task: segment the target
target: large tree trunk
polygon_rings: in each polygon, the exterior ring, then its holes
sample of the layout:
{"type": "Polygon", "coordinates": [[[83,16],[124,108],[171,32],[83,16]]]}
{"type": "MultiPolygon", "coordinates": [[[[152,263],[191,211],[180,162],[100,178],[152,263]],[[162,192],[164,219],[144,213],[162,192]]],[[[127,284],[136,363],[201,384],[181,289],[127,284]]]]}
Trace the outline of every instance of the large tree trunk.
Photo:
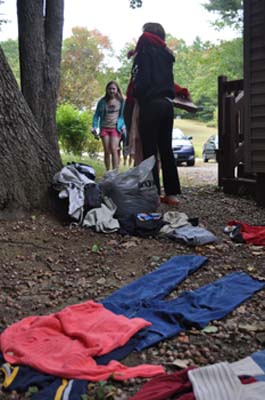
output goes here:
{"type": "Polygon", "coordinates": [[[48,193],[53,175],[61,168],[61,163],[56,128],[56,106],[59,86],[64,0],[17,0],[19,31],[19,44],[21,71],[21,81],[23,96],[19,89],[3,53],[0,48],[0,218],[6,211],[29,210],[36,208],[47,208],[49,201],[48,193]]]}
{"type": "Polygon", "coordinates": [[[55,157],[59,157],[59,151],[56,127],[56,109],[59,86],[60,69],[62,38],[63,22],[64,0],[17,0],[17,5],[19,40],[19,48],[21,72],[21,82],[22,92],[32,112],[35,117],[39,127],[47,138],[55,157]]]}
{"type": "Polygon", "coordinates": [[[52,177],[61,167],[60,157],[54,157],[54,152],[51,152],[51,146],[47,139],[42,133],[28,105],[20,91],[10,68],[0,46],[0,218],[6,211],[29,210],[36,208],[48,207],[48,192],[52,177]]]}

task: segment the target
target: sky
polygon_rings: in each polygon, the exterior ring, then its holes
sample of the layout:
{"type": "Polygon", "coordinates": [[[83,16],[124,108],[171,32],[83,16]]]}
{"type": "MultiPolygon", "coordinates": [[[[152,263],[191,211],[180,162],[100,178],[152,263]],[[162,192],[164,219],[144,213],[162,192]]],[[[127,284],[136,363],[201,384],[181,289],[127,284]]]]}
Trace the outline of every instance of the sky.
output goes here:
{"type": "MultiPolygon", "coordinates": [[[[90,30],[95,29],[99,30],[102,34],[108,36],[112,43],[115,52],[118,54],[125,44],[140,36],[143,24],[147,22],[160,22],[164,27],[166,32],[179,39],[184,39],[189,46],[198,35],[204,41],[210,41],[216,43],[220,40],[229,40],[237,36],[235,32],[229,29],[218,32],[211,26],[214,16],[205,10],[201,4],[207,2],[207,0],[143,0],[142,8],[134,9],[129,8],[129,0],[65,0],[64,31],[64,38],[71,36],[71,29],[76,26],[85,27],[90,30]]],[[[4,15],[11,22],[3,26],[0,35],[0,41],[17,38],[16,0],[5,0],[4,4],[0,6],[0,13],[4,15]]]]}

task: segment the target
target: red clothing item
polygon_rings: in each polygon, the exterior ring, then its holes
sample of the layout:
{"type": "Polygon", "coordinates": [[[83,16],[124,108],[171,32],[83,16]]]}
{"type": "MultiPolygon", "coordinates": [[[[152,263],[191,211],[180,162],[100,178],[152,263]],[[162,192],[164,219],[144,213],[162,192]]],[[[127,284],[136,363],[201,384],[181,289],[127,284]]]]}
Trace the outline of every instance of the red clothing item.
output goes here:
{"type": "Polygon", "coordinates": [[[187,88],[184,88],[179,85],[175,83],[175,85],[174,83],[176,95],[179,95],[184,97],[188,97],[190,94],[190,93],[187,88]]]}
{"type": "MultiPolygon", "coordinates": [[[[150,381],[143,385],[141,389],[133,396],[128,400],[167,400],[175,395],[177,396],[176,399],[181,400],[196,400],[195,396],[193,392],[193,388],[188,376],[188,371],[197,368],[193,366],[176,372],[171,374],[162,374],[150,380],[150,381]]],[[[256,378],[251,377],[247,378],[240,378],[242,384],[249,384],[257,381],[254,379],[256,378]]],[[[204,400],[210,400],[209,398],[204,400]]]]}
{"type": "Polygon", "coordinates": [[[261,226],[249,225],[236,220],[230,220],[232,221],[228,221],[227,225],[232,226],[238,226],[239,228],[239,233],[245,242],[259,246],[265,246],[265,226],[261,226]]]}
{"type": "Polygon", "coordinates": [[[143,386],[130,400],[166,400],[172,396],[177,394],[185,396],[189,395],[189,397],[178,397],[178,399],[187,400],[195,400],[193,392],[192,385],[188,377],[188,371],[196,367],[191,367],[177,372],[172,374],[164,374],[152,379],[143,386]]]}
{"type": "Polygon", "coordinates": [[[158,36],[152,33],[148,32],[144,32],[139,38],[137,43],[135,49],[129,51],[127,55],[129,59],[130,58],[136,54],[142,46],[143,47],[146,43],[155,45],[159,47],[166,47],[166,45],[165,41],[158,36]]]}
{"type": "Polygon", "coordinates": [[[117,381],[136,377],[152,377],[165,371],[161,366],[142,365],[130,368],[112,360],[108,365],[97,365],[93,357],[103,355],[125,344],[133,335],[144,327],[150,326],[150,323],[140,318],[129,319],[121,315],[115,315],[100,304],[91,301],[87,302],[67,307],[61,311],[47,316],[34,316],[23,319],[7,328],[0,336],[0,348],[6,361],[15,364],[21,364],[30,366],[38,370],[49,374],[66,378],[86,379],[92,381],[105,380],[112,375],[117,381]]]}

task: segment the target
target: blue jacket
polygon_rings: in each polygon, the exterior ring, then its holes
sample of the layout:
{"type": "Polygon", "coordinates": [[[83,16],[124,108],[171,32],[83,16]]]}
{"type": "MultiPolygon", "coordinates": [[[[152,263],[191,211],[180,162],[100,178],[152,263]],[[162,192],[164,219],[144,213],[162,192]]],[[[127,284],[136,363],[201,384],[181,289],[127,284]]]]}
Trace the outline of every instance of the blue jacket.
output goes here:
{"type": "MultiPolygon", "coordinates": [[[[97,129],[99,125],[100,131],[102,128],[106,112],[106,97],[104,96],[98,101],[95,113],[94,112],[93,120],[92,124],[93,128],[97,129]]],[[[122,130],[125,129],[125,123],[123,118],[124,100],[121,100],[121,106],[117,123],[116,127],[117,131],[121,133],[122,130]]]]}

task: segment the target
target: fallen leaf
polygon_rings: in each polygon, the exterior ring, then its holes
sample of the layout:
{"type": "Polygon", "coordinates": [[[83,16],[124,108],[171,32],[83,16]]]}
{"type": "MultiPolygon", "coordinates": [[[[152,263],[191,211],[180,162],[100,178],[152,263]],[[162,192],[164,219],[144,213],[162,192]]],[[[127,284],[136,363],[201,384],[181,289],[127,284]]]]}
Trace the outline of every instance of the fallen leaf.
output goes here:
{"type": "Polygon", "coordinates": [[[206,327],[202,330],[204,333],[214,333],[218,332],[218,328],[215,326],[210,325],[206,327]]]}
{"type": "Polygon", "coordinates": [[[189,343],[190,341],[188,336],[182,335],[184,336],[179,336],[178,338],[178,342],[183,343],[189,343]]]}
{"type": "Polygon", "coordinates": [[[181,368],[187,368],[189,364],[189,360],[181,359],[176,359],[170,364],[181,368]]]}
{"type": "Polygon", "coordinates": [[[103,277],[99,279],[95,282],[100,285],[104,285],[106,283],[106,279],[103,277]]]}
{"type": "Polygon", "coordinates": [[[131,247],[136,247],[137,245],[138,244],[134,241],[128,241],[126,242],[120,245],[122,246],[119,247],[122,247],[126,249],[130,248],[131,247]]]}
{"type": "Polygon", "coordinates": [[[118,243],[118,240],[111,239],[113,240],[109,240],[107,243],[107,245],[111,246],[116,245],[118,245],[119,241],[118,243]]]}
{"type": "MultiPolygon", "coordinates": [[[[256,270],[254,266],[250,266],[246,269],[250,272],[252,272],[256,270]]],[[[253,253],[252,252],[252,254],[253,254],[253,253]]]]}
{"type": "Polygon", "coordinates": [[[243,314],[246,312],[246,307],[243,305],[237,308],[237,312],[243,314]]]}

